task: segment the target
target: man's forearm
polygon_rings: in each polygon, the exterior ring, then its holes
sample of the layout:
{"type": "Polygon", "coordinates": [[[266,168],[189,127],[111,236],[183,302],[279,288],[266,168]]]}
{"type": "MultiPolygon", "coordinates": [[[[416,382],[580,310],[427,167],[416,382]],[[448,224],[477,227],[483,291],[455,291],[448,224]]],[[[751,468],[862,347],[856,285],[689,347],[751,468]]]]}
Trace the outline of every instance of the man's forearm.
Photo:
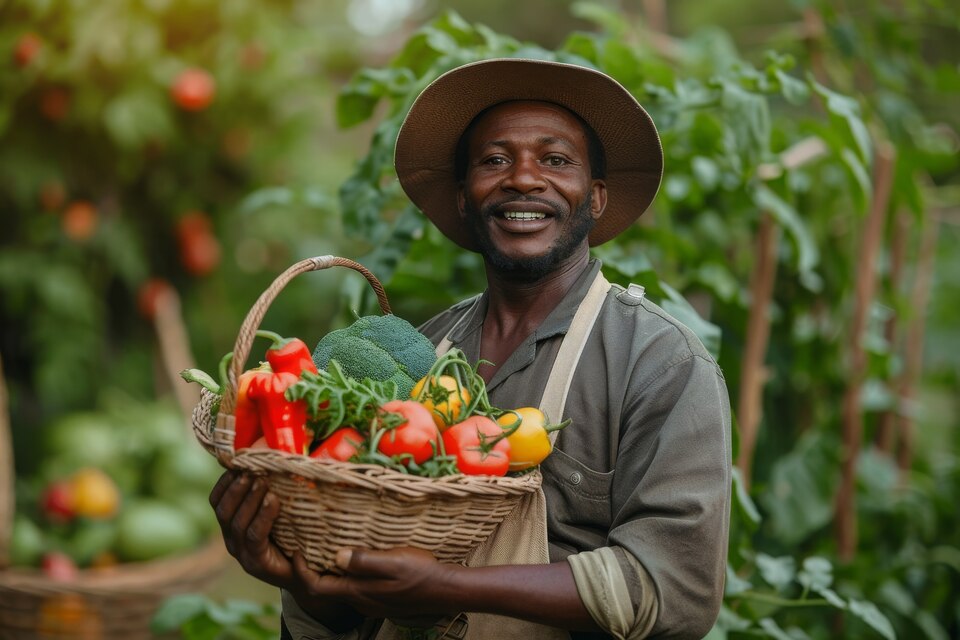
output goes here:
{"type": "Polygon", "coordinates": [[[598,627],[581,601],[572,572],[567,562],[558,562],[547,565],[511,565],[467,568],[460,567],[451,573],[445,591],[448,595],[451,611],[481,612],[518,618],[542,624],[572,630],[598,630],[598,627]]]}

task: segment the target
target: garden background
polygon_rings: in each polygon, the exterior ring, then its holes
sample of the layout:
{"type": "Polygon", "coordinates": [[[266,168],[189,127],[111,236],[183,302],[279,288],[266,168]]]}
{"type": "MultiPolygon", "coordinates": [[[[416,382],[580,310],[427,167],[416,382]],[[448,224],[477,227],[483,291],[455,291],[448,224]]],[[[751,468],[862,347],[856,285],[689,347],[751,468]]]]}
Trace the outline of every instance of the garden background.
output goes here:
{"type": "MultiPolygon", "coordinates": [[[[415,323],[483,287],[478,258],[455,249],[402,196],[391,166],[393,139],[411,100],[432,78],[461,63],[492,56],[523,56],[586,63],[614,75],[648,108],[662,135],[666,156],[665,181],[651,210],[618,239],[595,249],[611,281],[641,283],[654,300],[695,329],[724,369],[736,418],[736,494],[725,605],[712,637],[830,638],[851,637],[953,638],[960,636],[960,329],[960,13],[945,0],[631,1],[618,2],[366,0],[226,2],[207,0],[12,0],[0,5],[0,349],[13,449],[0,442],[4,471],[16,478],[16,513],[0,513],[14,528],[21,558],[37,564],[45,544],[92,559],[96,545],[77,551],[36,507],[50,483],[79,468],[94,466],[109,472],[126,503],[164,498],[209,527],[203,499],[216,470],[184,429],[196,392],[176,374],[190,365],[214,372],[254,300],[284,268],[305,257],[332,253],[357,259],[381,278],[397,314],[415,323]]],[[[229,568],[205,593],[167,608],[160,627],[182,627],[185,637],[274,637],[276,594],[229,568]]],[[[314,343],[326,332],[375,309],[375,301],[359,277],[327,271],[297,280],[272,306],[263,326],[314,343]]]]}

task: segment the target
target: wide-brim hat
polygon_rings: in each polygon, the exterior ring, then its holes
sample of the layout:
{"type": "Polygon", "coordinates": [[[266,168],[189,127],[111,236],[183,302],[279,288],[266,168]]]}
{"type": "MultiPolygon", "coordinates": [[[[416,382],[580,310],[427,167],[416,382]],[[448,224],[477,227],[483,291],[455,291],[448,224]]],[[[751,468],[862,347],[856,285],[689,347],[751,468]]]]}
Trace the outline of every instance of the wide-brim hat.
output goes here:
{"type": "Polygon", "coordinates": [[[458,141],[473,119],[487,108],[508,101],[531,100],[555,103],[575,112],[594,129],[605,151],[606,163],[607,206],[589,234],[589,245],[596,246],[614,238],[632,224],[648,207],[658,191],[663,171],[663,153],[656,127],[647,112],[623,86],[606,74],[583,66],[522,58],[499,58],[470,63],[446,72],[425,88],[412,105],[399,131],[395,154],[395,167],[402,187],[414,204],[448,237],[462,247],[476,252],[478,245],[458,213],[458,188],[454,166],[458,141]]]}

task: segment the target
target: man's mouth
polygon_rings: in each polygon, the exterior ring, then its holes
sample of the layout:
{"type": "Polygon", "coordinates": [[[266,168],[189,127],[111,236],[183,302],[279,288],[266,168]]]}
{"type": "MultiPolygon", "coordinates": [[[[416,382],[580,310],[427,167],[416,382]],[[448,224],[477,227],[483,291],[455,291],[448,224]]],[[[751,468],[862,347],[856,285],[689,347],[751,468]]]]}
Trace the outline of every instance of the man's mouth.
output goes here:
{"type": "Polygon", "coordinates": [[[506,211],[502,213],[506,220],[524,221],[529,220],[540,220],[547,217],[545,213],[525,211],[506,211]]]}

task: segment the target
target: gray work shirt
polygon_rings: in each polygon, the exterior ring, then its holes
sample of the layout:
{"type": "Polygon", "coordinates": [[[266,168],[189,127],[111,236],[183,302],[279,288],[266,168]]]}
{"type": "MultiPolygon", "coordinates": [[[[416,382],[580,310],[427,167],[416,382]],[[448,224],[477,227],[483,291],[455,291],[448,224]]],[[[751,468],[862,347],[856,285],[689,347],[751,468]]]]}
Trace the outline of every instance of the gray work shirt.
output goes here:
{"type": "MultiPolygon", "coordinates": [[[[554,451],[541,466],[547,503],[551,562],[602,547],[623,548],[641,563],[656,585],[660,611],[651,636],[703,637],[714,623],[722,597],[726,563],[731,479],[730,410],[726,386],[717,364],[692,332],[649,300],[613,285],[583,351],[567,397],[564,416],[548,416],[555,421],[570,417],[572,423],[559,433],[554,451]]],[[[498,369],[487,387],[492,404],[502,409],[538,405],[564,334],[601,264],[593,259],[566,297],[498,369]]],[[[482,323],[487,309],[487,293],[456,305],[425,323],[419,329],[436,344],[445,336],[473,362],[479,360],[482,323]],[[450,332],[465,313],[464,322],[450,332]]]]}

